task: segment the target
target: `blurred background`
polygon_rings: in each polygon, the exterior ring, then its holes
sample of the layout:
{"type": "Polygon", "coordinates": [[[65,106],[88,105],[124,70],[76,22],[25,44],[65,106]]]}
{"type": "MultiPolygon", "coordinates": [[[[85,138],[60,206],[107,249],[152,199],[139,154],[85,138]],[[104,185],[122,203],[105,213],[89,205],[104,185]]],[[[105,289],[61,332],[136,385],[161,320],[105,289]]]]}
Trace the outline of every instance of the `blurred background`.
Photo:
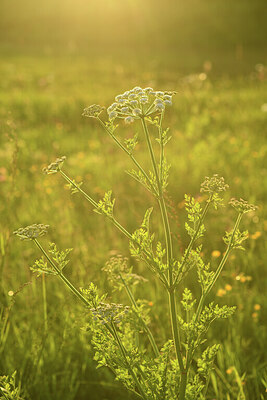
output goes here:
{"type": "Polygon", "coordinates": [[[59,56],[65,54],[88,57],[93,65],[96,54],[103,57],[112,57],[114,63],[142,61],[144,66],[156,61],[164,68],[174,67],[180,72],[200,68],[205,60],[210,60],[221,73],[227,67],[230,72],[249,71],[249,62],[251,69],[255,63],[263,62],[266,55],[266,2],[262,0],[251,1],[247,0],[224,1],[220,0],[167,0],[163,2],[155,0],[148,0],[144,2],[140,0],[65,0],[51,0],[36,2],[32,0],[1,0],[1,50],[9,54],[13,50],[18,54],[32,54],[47,56],[59,56]]]}
{"type": "MultiPolygon", "coordinates": [[[[94,103],[109,106],[116,95],[137,85],[177,91],[173,106],[166,112],[166,126],[170,126],[172,139],[166,154],[172,166],[167,196],[176,255],[186,247],[184,193],[200,197],[199,188],[205,177],[218,172],[230,186],[224,204],[232,197],[241,197],[259,206],[257,213],[251,213],[243,220],[243,229],[250,230],[245,252],[237,252],[233,254],[213,292],[216,303],[237,305],[238,311],[227,324],[217,323],[210,332],[209,341],[223,344],[213,373],[207,399],[233,399],[263,400],[266,386],[264,290],[263,281],[266,252],[267,214],[263,207],[267,194],[266,164],[267,142],[267,4],[265,0],[89,0],[0,0],[0,9],[0,312],[0,375],[17,372],[17,380],[27,399],[38,400],[132,399],[105,369],[96,370],[89,335],[82,329],[88,318],[71,294],[55,278],[45,279],[46,297],[42,280],[34,277],[29,268],[40,255],[30,242],[21,242],[11,235],[18,227],[36,223],[50,224],[50,232],[42,241],[45,247],[52,240],[61,248],[74,248],[66,274],[79,288],[93,281],[115,301],[128,303],[124,294],[112,294],[102,267],[110,257],[119,254],[129,257],[128,242],[103,219],[92,211],[79,195],[72,196],[59,176],[43,176],[41,169],[59,156],[66,155],[65,171],[98,201],[111,187],[116,198],[116,217],[131,233],[141,222],[144,211],[154,203],[153,198],[124,173],[133,167],[94,121],[81,116],[84,107],[94,103]]],[[[170,335],[165,293],[144,266],[131,259],[137,273],[144,275],[151,282],[136,289],[136,296],[144,298],[150,306],[151,325],[160,346],[170,335]]],[[[228,206],[209,216],[204,244],[204,259],[215,268],[225,248],[221,238],[226,229],[231,229],[235,215],[228,206]]],[[[136,156],[146,168],[151,168],[141,134],[136,156]]],[[[129,139],[138,130],[138,126],[122,127],[119,134],[129,139]]],[[[199,293],[192,273],[186,283],[198,297],[199,293]]],[[[155,207],[153,223],[157,230],[158,215],[155,207]]]]}

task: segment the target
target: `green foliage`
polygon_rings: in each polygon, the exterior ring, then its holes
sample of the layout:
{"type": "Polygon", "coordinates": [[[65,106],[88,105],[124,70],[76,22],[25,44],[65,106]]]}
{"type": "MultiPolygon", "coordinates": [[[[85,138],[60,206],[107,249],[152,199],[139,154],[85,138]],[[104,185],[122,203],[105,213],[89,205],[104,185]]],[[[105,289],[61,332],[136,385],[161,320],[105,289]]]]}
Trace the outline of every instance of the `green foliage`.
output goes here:
{"type": "Polygon", "coordinates": [[[188,289],[186,287],[183,293],[183,301],[182,299],[181,303],[186,312],[188,312],[192,310],[194,306],[195,302],[196,304],[196,299],[193,300],[193,296],[191,291],[188,289]]]}
{"type": "Polygon", "coordinates": [[[54,275],[57,275],[57,272],[52,268],[54,267],[50,267],[44,257],[42,256],[40,259],[36,260],[34,264],[30,268],[30,270],[37,274],[38,276],[42,274],[43,273],[54,275]]]}
{"type": "Polygon", "coordinates": [[[98,307],[100,303],[102,303],[105,301],[106,297],[106,295],[99,295],[97,286],[92,282],[91,282],[87,288],[80,288],[80,290],[83,295],[87,300],[90,306],[93,307],[98,307]]]}
{"type": "MultiPolygon", "coordinates": [[[[56,244],[54,243],[49,243],[49,248],[48,252],[49,252],[59,271],[62,272],[66,266],[69,262],[70,261],[66,259],[69,254],[72,250],[73,249],[67,249],[60,251],[57,248],[56,244]]],[[[46,257],[45,259],[43,255],[40,259],[36,260],[34,264],[30,268],[33,272],[38,274],[38,276],[42,273],[53,275],[57,275],[58,273],[52,265],[50,265],[46,257]]]]}
{"type": "Polygon", "coordinates": [[[212,283],[214,278],[214,271],[211,270],[210,263],[206,264],[205,264],[201,258],[202,257],[198,257],[197,268],[198,280],[201,286],[202,292],[204,294],[212,283]]]}
{"type": "Polygon", "coordinates": [[[134,286],[142,282],[147,282],[147,280],[141,276],[137,274],[133,273],[133,266],[128,267],[128,260],[126,257],[118,256],[117,257],[113,257],[108,261],[106,263],[102,270],[106,272],[111,286],[113,290],[121,290],[125,288],[125,285],[130,286],[134,286]]]}
{"type": "Polygon", "coordinates": [[[168,186],[168,182],[169,172],[171,165],[167,163],[167,161],[165,157],[163,155],[163,159],[161,164],[159,164],[159,172],[161,179],[162,190],[165,191],[166,187],[168,186]]]}
{"type": "Polygon", "coordinates": [[[133,169],[131,170],[126,171],[128,175],[135,179],[135,180],[141,184],[148,190],[152,192],[155,192],[156,190],[156,180],[154,175],[150,171],[149,177],[145,177],[141,171],[139,170],[137,171],[133,169]]]}
{"type": "Polygon", "coordinates": [[[191,226],[187,223],[185,223],[185,227],[188,233],[191,238],[195,237],[195,239],[197,239],[203,236],[205,231],[205,229],[204,224],[199,224],[201,223],[202,209],[199,202],[194,199],[194,197],[191,197],[187,195],[185,195],[185,200],[186,210],[188,214],[188,219],[192,226],[191,226]]]}
{"type": "Polygon", "coordinates": [[[201,398],[201,393],[204,388],[204,386],[201,381],[198,375],[196,374],[193,379],[189,380],[186,393],[186,400],[197,400],[201,398]]]}
{"type": "Polygon", "coordinates": [[[245,248],[241,245],[248,237],[248,232],[247,230],[242,232],[241,233],[239,229],[237,229],[234,231],[226,232],[224,237],[223,240],[230,248],[231,249],[238,249],[245,250],[245,248]]]}
{"type": "MultiPolygon", "coordinates": [[[[110,302],[106,294],[101,295],[94,283],[83,289],[77,290],[62,272],[68,262],[67,257],[71,249],[60,252],[55,244],[51,243],[48,252],[41,246],[37,238],[45,233],[45,229],[29,230],[15,231],[20,237],[32,239],[45,257],[37,261],[32,268],[37,272],[56,273],[63,282],[86,306],[87,324],[95,354],[94,358],[99,367],[107,367],[113,372],[115,379],[122,383],[131,393],[145,400],[190,400],[203,399],[209,388],[209,376],[218,347],[217,345],[205,349],[201,357],[195,360],[197,348],[201,354],[203,344],[208,340],[207,333],[212,322],[230,317],[235,312],[235,307],[221,306],[212,302],[205,306],[207,297],[217,280],[232,249],[239,248],[247,233],[238,231],[242,215],[248,211],[255,211],[255,207],[244,203],[238,205],[239,213],[233,230],[224,237],[227,249],[219,265],[215,271],[202,260],[202,245],[196,247],[196,241],[202,237],[205,231],[204,221],[210,204],[216,209],[223,203],[219,194],[228,188],[223,178],[216,175],[204,179],[200,191],[208,195],[203,207],[194,197],[185,195],[185,205],[189,221],[185,226],[191,240],[185,249],[178,257],[174,243],[164,195],[167,185],[169,169],[164,152],[165,147],[169,141],[168,131],[162,128],[165,108],[172,105],[173,92],[155,91],[151,88],[136,87],[115,97],[115,101],[107,109],[109,121],[102,121],[99,116],[102,111],[102,107],[94,105],[87,108],[84,115],[95,118],[123,152],[127,154],[137,169],[130,173],[133,177],[149,190],[158,204],[163,228],[157,230],[158,241],[154,243],[155,233],[151,233],[150,219],[153,211],[153,206],[147,209],[140,227],[134,230],[132,234],[115,219],[113,211],[115,201],[112,197],[112,191],[106,192],[102,200],[96,202],[61,170],[62,158],[46,168],[45,172],[49,174],[60,171],[60,176],[68,182],[72,191],[79,192],[94,207],[94,211],[107,217],[108,221],[128,238],[131,255],[144,262],[154,276],[159,278],[169,299],[169,316],[170,328],[166,335],[159,334],[159,316],[153,315],[149,308],[153,303],[145,299],[135,298],[134,285],[145,280],[133,271],[124,257],[112,257],[102,270],[108,274],[109,282],[114,290],[125,290],[131,306],[115,302],[110,302]],[[114,132],[117,127],[113,121],[122,119],[127,123],[141,122],[153,171],[146,171],[132,155],[137,143],[137,136],[122,142],[114,132]],[[185,278],[189,272],[196,275],[201,288],[201,297],[185,287],[181,300],[177,287],[185,278]],[[159,153],[154,152],[154,145],[146,122],[158,130],[159,153]],[[177,300],[181,301],[182,311],[177,306],[177,300]],[[193,369],[196,361],[198,370],[193,369]],[[160,237],[164,231],[164,240],[160,237]],[[172,331],[172,339],[168,338],[172,331]]],[[[162,318],[164,322],[169,320],[165,309],[162,318]]],[[[48,312],[44,303],[44,315],[48,312]]]]}
{"type": "Polygon", "coordinates": [[[112,191],[110,190],[111,191],[106,192],[103,199],[104,200],[100,200],[97,205],[99,206],[94,211],[100,214],[103,214],[111,218],[113,217],[113,210],[115,202],[115,199],[112,199],[112,191]]]}
{"type": "Polygon", "coordinates": [[[206,380],[209,375],[211,371],[216,355],[220,347],[221,346],[216,344],[214,345],[206,348],[206,349],[202,354],[201,358],[197,359],[198,372],[201,376],[202,375],[206,380]]]}
{"type": "Polygon", "coordinates": [[[130,154],[132,154],[135,148],[138,143],[138,133],[136,133],[133,138],[125,139],[125,143],[126,147],[130,154]]]}
{"type": "Polygon", "coordinates": [[[52,258],[56,263],[60,271],[63,272],[64,269],[69,262],[70,261],[66,259],[69,254],[72,250],[71,248],[60,251],[57,248],[56,244],[54,243],[49,243],[49,250],[48,250],[52,257],[52,258]]]}
{"type": "Polygon", "coordinates": [[[77,183],[73,178],[73,183],[70,183],[66,185],[69,190],[70,188],[71,194],[79,193],[79,188],[81,188],[81,187],[83,183],[84,182],[77,183]]]}
{"type": "Polygon", "coordinates": [[[16,372],[15,372],[10,376],[0,376],[0,399],[3,400],[22,400],[20,388],[17,387],[15,379],[16,379],[16,372]]]}
{"type": "Polygon", "coordinates": [[[144,218],[140,228],[137,229],[132,235],[132,239],[130,242],[130,251],[132,256],[136,257],[140,257],[142,258],[144,254],[144,252],[148,254],[148,255],[152,257],[153,253],[152,245],[153,245],[154,238],[154,234],[150,234],[150,217],[153,210],[153,206],[146,211],[144,218]]]}
{"type": "MultiPolygon", "coordinates": [[[[164,130],[162,130],[160,129],[159,132],[159,138],[154,139],[162,146],[165,147],[171,139],[171,136],[168,135],[170,129],[168,128],[164,130]]],[[[159,123],[158,123],[155,125],[159,128],[161,128],[160,127],[159,123]]],[[[150,123],[153,123],[151,121],[150,119],[150,123]]]]}

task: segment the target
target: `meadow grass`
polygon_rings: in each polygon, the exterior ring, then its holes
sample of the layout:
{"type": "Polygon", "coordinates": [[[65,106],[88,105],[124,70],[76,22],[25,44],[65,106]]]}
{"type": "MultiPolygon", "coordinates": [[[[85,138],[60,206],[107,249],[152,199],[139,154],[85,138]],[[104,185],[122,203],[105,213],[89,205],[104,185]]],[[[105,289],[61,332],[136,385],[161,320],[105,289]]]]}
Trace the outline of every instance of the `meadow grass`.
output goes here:
{"type": "MultiPolygon", "coordinates": [[[[89,211],[88,206],[78,195],[71,196],[58,176],[48,177],[41,174],[42,167],[60,155],[68,155],[68,169],[77,181],[81,180],[94,196],[101,199],[105,191],[112,188],[117,199],[116,212],[124,226],[131,232],[141,223],[145,204],[153,202],[153,198],[124,173],[131,165],[95,123],[81,116],[83,108],[92,103],[109,104],[117,93],[137,84],[178,90],[172,112],[166,114],[167,126],[171,126],[172,144],[168,150],[168,157],[172,165],[168,195],[172,229],[176,234],[177,252],[186,247],[187,240],[184,230],[184,193],[199,196],[199,184],[205,177],[217,173],[223,176],[236,197],[242,197],[259,206],[258,212],[244,219],[244,224],[251,234],[245,252],[232,255],[219,283],[214,289],[217,301],[238,306],[238,311],[226,326],[216,323],[208,336],[223,344],[211,381],[213,394],[218,400],[233,399],[238,395],[249,400],[260,399],[264,392],[264,319],[263,310],[264,300],[263,279],[266,244],[267,217],[263,207],[267,189],[265,157],[267,148],[266,141],[266,70],[262,67],[247,66],[249,73],[234,77],[226,70],[224,76],[200,68],[190,75],[176,68],[164,69],[152,64],[144,68],[138,60],[129,65],[124,61],[114,65],[112,61],[101,57],[92,63],[81,57],[61,57],[7,56],[2,59],[0,70],[2,78],[1,114],[0,185],[1,254],[0,285],[2,305],[2,346],[0,350],[0,370],[5,374],[18,370],[18,378],[32,399],[87,399],[119,399],[131,398],[106,370],[95,372],[89,335],[82,330],[86,316],[74,298],[53,278],[46,281],[46,296],[44,301],[42,280],[33,277],[28,268],[38,255],[32,246],[26,247],[11,236],[11,232],[20,226],[42,222],[53,226],[49,238],[63,248],[74,247],[67,273],[79,288],[94,280],[104,290],[112,291],[101,268],[109,257],[115,254],[129,255],[127,241],[100,217],[89,211]]],[[[152,282],[149,292],[145,285],[137,290],[151,305],[152,327],[165,340],[170,336],[163,292],[157,282],[152,282]]],[[[231,224],[232,214],[221,209],[219,218],[211,214],[207,222],[208,234],[205,239],[206,256],[211,257],[214,267],[218,256],[225,250],[221,237],[231,224]]],[[[146,166],[145,149],[142,143],[137,147],[139,157],[146,166]]],[[[194,283],[190,276],[186,283],[194,293],[194,283]]],[[[137,270],[146,277],[150,276],[140,264],[137,270]]],[[[125,136],[132,133],[130,127],[125,136]]]]}

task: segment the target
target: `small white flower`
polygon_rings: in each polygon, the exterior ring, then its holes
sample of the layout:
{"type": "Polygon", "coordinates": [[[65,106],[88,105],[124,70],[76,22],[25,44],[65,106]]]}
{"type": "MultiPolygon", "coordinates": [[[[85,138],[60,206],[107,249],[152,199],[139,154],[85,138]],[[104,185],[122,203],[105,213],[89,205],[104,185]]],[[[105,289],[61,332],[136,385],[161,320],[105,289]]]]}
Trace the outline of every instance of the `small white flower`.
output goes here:
{"type": "Polygon", "coordinates": [[[118,115],[117,112],[113,111],[109,113],[109,119],[115,119],[117,116],[118,115]]]}
{"type": "Polygon", "coordinates": [[[127,116],[124,120],[126,124],[130,124],[134,122],[134,118],[130,116],[127,116]]]}
{"type": "Polygon", "coordinates": [[[137,108],[136,107],[133,111],[133,115],[136,116],[138,116],[142,114],[142,113],[141,109],[137,108]]]}

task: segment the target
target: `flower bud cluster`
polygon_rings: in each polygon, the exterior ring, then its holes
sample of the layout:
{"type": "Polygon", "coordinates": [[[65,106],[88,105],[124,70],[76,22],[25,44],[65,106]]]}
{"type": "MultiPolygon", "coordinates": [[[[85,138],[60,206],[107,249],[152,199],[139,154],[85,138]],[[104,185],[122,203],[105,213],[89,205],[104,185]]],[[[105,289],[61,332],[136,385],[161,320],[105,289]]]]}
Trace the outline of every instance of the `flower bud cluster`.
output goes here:
{"type": "Polygon", "coordinates": [[[130,307],[128,306],[124,306],[121,304],[112,303],[110,304],[100,302],[98,306],[95,308],[91,308],[91,311],[93,315],[95,320],[100,320],[103,325],[107,324],[112,322],[117,324],[120,323],[123,318],[129,311],[130,307]]]}
{"type": "Polygon", "coordinates": [[[56,173],[60,170],[66,158],[67,157],[63,156],[61,157],[56,159],[56,161],[51,163],[51,164],[46,167],[43,168],[43,173],[47,174],[51,174],[56,173]]]}
{"type": "Polygon", "coordinates": [[[44,235],[45,234],[46,234],[49,227],[49,225],[39,224],[34,224],[24,228],[20,228],[12,233],[16,235],[22,240],[32,240],[44,235]]]}
{"type": "Polygon", "coordinates": [[[154,113],[160,113],[164,111],[166,106],[172,105],[172,98],[175,92],[167,91],[155,91],[149,87],[143,89],[140,87],[136,87],[119,95],[115,96],[115,102],[110,105],[107,109],[109,120],[112,121],[118,118],[122,118],[128,124],[134,122],[134,120],[143,118],[148,116],[154,113]]]}
{"type": "Polygon", "coordinates": [[[222,177],[220,177],[216,174],[215,174],[211,177],[205,177],[205,179],[203,183],[202,182],[200,191],[203,192],[207,192],[211,194],[216,193],[218,193],[224,191],[229,188],[229,185],[225,183],[224,178],[222,177]]]}
{"type": "Polygon", "coordinates": [[[128,273],[129,271],[128,263],[128,259],[127,258],[120,255],[115,256],[117,257],[111,257],[106,263],[102,270],[106,272],[110,275],[115,279],[120,279],[120,275],[122,274],[124,275],[128,273]]]}
{"type": "Polygon", "coordinates": [[[246,201],[240,198],[239,200],[234,198],[232,198],[229,202],[230,205],[238,211],[238,212],[243,214],[252,211],[256,211],[258,207],[252,204],[250,204],[246,201]]]}
{"type": "Polygon", "coordinates": [[[90,106],[86,108],[85,108],[82,115],[90,118],[97,118],[101,113],[104,109],[105,108],[99,105],[94,104],[90,106]]]}

